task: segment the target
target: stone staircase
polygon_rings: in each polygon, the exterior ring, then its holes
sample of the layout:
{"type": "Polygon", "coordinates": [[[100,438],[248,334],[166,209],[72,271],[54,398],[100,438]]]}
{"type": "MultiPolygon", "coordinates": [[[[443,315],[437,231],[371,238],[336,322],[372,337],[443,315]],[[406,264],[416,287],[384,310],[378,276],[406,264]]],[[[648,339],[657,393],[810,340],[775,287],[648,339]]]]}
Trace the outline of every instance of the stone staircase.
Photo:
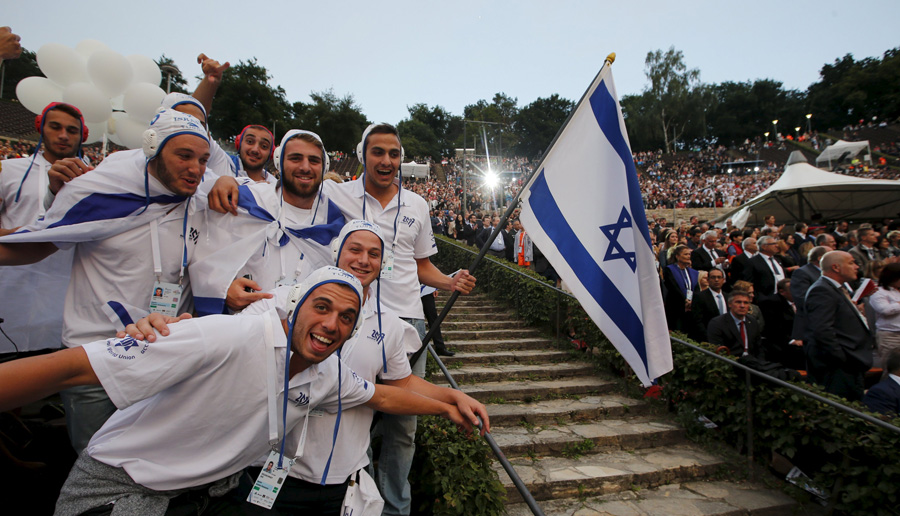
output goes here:
{"type": "MultiPolygon", "coordinates": [[[[782,492],[751,483],[710,479],[729,468],[725,460],[687,441],[683,431],[659,406],[618,394],[616,381],[597,372],[587,359],[556,349],[550,340],[516,320],[513,313],[481,294],[458,298],[442,329],[444,340],[457,356],[444,358],[449,370],[463,391],[486,404],[491,418],[492,435],[544,511],[549,515],[776,515],[797,513],[796,502],[782,492]]],[[[494,464],[508,495],[508,515],[515,516],[532,514],[498,462],[494,464]]],[[[437,384],[447,383],[439,372],[430,379],[437,384]]],[[[438,309],[450,297],[442,293],[438,300],[438,309]]]]}

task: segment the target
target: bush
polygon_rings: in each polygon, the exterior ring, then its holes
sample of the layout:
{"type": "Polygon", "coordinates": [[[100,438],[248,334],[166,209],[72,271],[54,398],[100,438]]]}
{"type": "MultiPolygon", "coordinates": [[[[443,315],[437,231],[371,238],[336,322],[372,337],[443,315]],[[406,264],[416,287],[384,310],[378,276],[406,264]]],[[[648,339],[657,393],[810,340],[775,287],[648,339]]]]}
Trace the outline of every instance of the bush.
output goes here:
{"type": "Polygon", "coordinates": [[[481,515],[490,516],[503,514],[506,496],[504,488],[491,466],[492,453],[485,441],[479,437],[468,438],[457,430],[452,422],[436,416],[424,416],[419,418],[416,440],[416,451],[410,476],[413,515],[481,515]]]}
{"type": "MultiPolygon", "coordinates": [[[[847,514],[872,515],[900,514],[900,439],[896,433],[883,429],[785,388],[754,378],[752,390],[754,453],[758,459],[767,459],[772,451],[788,457],[813,479],[814,483],[833,494],[836,509],[847,514]]],[[[744,371],[673,341],[674,370],[658,380],[665,398],[694,437],[714,438],[740,450],[746,447],[746,391],[744,371]],[[720,427],[712,434],[695,424],[698,415],[706,416],[720,427]]],[[[474,274],[478,279],[476,289],[511,305],[526,322],[554,331],[558,321],[565,336],[569,327],[592,348],[594,356],[633,385],[640,384],[624,360],[588,317],[575,299],[558,293],[542,278],[530,271],[488,257],[474,274]]],[[[467,269],[475,255],[476,249],[439,237],[438,244],[440,251],[432,260],[443,270],[467,269]]],[[[865,412],[863,405],[829,395],[817,386],[803,384],[803,388],[865,412]]]]}

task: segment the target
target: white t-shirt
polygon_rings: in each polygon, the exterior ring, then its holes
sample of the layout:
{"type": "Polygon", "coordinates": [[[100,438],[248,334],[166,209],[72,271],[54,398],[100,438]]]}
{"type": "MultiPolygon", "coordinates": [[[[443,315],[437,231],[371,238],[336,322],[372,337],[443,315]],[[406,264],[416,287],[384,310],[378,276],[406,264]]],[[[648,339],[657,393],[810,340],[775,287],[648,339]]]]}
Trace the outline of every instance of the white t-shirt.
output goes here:
{"type": "MultiPolygon", "coordinates": [[[[270,242],[262,242],[259,249],[239,272],[237,276],[241,277],[249,273],[265,292],[274,289],[279,281],[283,281],[290,285],[300,282],[316,269],[334,264],[330,245],[319,245],[313,240],[288,236],[289,242],[283,246],[274,245],[270,242]]],[[[280,206],[270,206],[268,202],[262,205],[277,218],[279,210],[283,211],[282,220],[283,224],[288,227],[310,226],[313,222],[313,214],[318,222],[324,222],[327,210],[327,199],[323,198],[319,204],[319,210],[298,208],[287,203],[280,206]]],[[[280,190],[276,190],[276,197],[280,196],[280,190]]],[[[258,189],[258,186],[251,186],[251,189],[258,189]]]]}
{"type": "Polygon", "coordinates": [[[51,164],[43,157],[43,152],[39,152],[34,158],[33,166],[31,157],[5,160],[0,161],[0,198],[2,202],[0,206],[0,228],[9,229],[30,224],[44,215],[43,201],[48,192],[49,181],[48,174],[51,164]],[[20,183],[22,187],[19,202],[15,201],[16,195],[19,191],[20,183]],[[22,185],[22,180],[27,170],[29,174],[22,185]]]}
{"type": "MultiPolygon", "coordinates": [[[[13,267],[0,267],[0,291],[5,293],[0,299],[0,315],[4,320],[3,329],[21,352],[60,347],[62,328],[62,312],[72,264],[73,250],[61,250],[38,263],[13,267]]],[[[48,173],[50,166],[42,152],[35,156],[33,167],[31,157],[0,161],[0,228],[9,229],[34,223],[45,214],[44,199],[48,194],[48,173]],[[16,194],[29,165],[30,170],[21,191],[19,202],[15,201],[16,194]]],[[[13,347],[4,338],[0,340],[0,352],[13,352],[13,347]]]]}
{"type": "MultiPolygon", "coordinates": [[[[360,331],[352,341],[348,341],[340,350],[341,360],[362,378],[375,383],[376,377],[386,380],[400,380],[412,374],[406,351],[410,342],[417,350],[421,343],[416,329],[402,320],[393,312],[383,307],[381,317],[387,372],[383,368],[382,346],[377,343],[378,321],[373,283],[364,311],[364,321],[360,331]]],[[[374,410],[364,406],[347,409],[345,404],[342,414],[339,431],[326,484],[341,484],[353,473],[369,464],[367,453],[374,410]]],[[[322,413],[309,421],[306,452],[292,467],[290,475],[314,483],[320,483],[331,450],[336,414],[322,413]]],[[[299,442],[299,428],[288,435],[288,442],[299,442]]]]}
{"type": "MultiPolygon", "coordinates": [[[[154,283],[157,279],[154,270],[151,224],[146,224],[103,240],[75,243],[71,277],[65,300],[62,341],[66,347],[72,347],[108,337],[126,326],[125,313],[134,321],[148,314],[154,283]]],[[[178,284],[186,242],[182,237],[186,209],[188,236],[186,248],[189,263],[199,234],[200,217],[196,216],[196,202],[178,204],[167,214],[158,220],[161,276],[159,281],[178,284]]],[[[119,167],[122,174],[144,174],[145,158],[141,150],[137,150],[116,158],[105,165],[119,167]]],[[[183,282],[184,292],[177,307],[179,313],[192,311],[192,300],[188,274],[185,268],[183,282]]],[[[152,191],[168,191],[155,177],[148,176],[152,191]]],[[[64,186],[57,195],[60,199],[67,191],[64,186]]],[[[60,244],[60,249],[70,248],[71,244],[60,244]]],[[[58,215],[51,210],[47,217],[58,215]]]]}
{"type": "MultiPolygon", "coordinates": [[[[130,339],[109,339],[84,345],[92,367],[118,410],[91,439],[87,451],[92,458],[109,465],[123,468],[135,482],[155,490],[168,490],[192,487],[215,481],[239,471],[270,450],[269,431],[268,380],[274,380],[278,395],[275,408],[280,436],[286,337],[272,300],[258,301],[263,313],[232,316],[207,316],[170,325],[171,334],[152,343],[130,339]],[[265,343],[266,324],[270,326],[275,338],[275,378],[268,378],[267,363],[272,352],[265,343]]],[[[287,423],[288,431],[302,421],[310,409],[337,410],[338,358],[332,356],[292,377],[290,384],[287,423]]],[[[374,394],[374,385],[358,377],[345,365],[341,371],[343,407],[348,408],[367,402],[374,394]]]]}
{"type": "Polygon", "coordinates": [[[438,252],[430,223],[427,203],[421,196],[407,189],[398,192],[400,204],[398,217],[398,195],[394,196],[384,209],[379,201],[364,191],[364,176],[357,180],[338,184],[328,181],[323,182],[324,191],[339,207],[347,220],[356,219],[365,219],[380,225],[385,241],[385,253],[393,249],[394,259],[393,278],[382,280],[381,295],[382,304],[404,318],[424,319],[424,313],[419,296],[419,284],[416,260],[429,257],[438,252]],[[363,216],[363,205],[365,199],[365,216],[363,216]],[[395,218],[397,231],[395,239],[395,218]]]}

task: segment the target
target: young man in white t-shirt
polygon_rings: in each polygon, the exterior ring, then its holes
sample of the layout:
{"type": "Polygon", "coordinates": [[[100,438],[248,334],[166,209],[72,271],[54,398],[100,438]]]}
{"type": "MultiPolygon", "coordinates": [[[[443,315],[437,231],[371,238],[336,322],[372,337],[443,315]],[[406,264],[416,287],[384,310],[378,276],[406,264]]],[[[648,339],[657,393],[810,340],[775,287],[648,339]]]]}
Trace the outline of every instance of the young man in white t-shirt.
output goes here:
{"type": "MultiPolygon", "coordinates": [[[[82,114],[75,106],[55,102],[50,104],[36,117],[35,125],[40,137],[35,153],[30,157],[0,161],[0,234],[38,221],[44,216],[53,196],[65,182],[90,169],[80,158],[82,144],[88,133],[82,114]]],[[[18,268],[0,268],[0,291],[6,293],[0,301],[0,315],[3,319],[3,329],[18,353],[59,347],[65,291],[69,281],[73,252],[67,251],[58,253],[48,260],[18,268]]],[[[0,353],[11,352],[15,349],[4,339],[0,339],[0,353]]]]}
{"type": "MultiPolygon", "coordinates": [[[[416,328],[421,339],[425,334],[424,312],[419,295],[420,283],[440,289],[468,294],[475,285],[475,277],[464,270],[451,277],[444,274],[431,263],[430,256],[437,253],[426,201],[412,191],[403,189],[398,177],[403,154],[399,133],[391,124],[372,124],[365,130],[357,147],[357,155],[364,168],[364,175],[359,180],[338,184],[325,183],[325,192],[341,209],[347,219],[362,219],[371,221],[381,226],[384,238],[387,269],[382,275],[382,303],[416,328]]],[[[410,513],[411,498],[408,476],[415,448],[416,417],[385,416],[381,421],[383,439],[377,481],[385,502],[385,515],[405,515],[410,513]]],[[[421,356],[412,367],[413,373],[420,377],[424,376],[426,358],[421,356]]],[[[407,352],[415,352],[421,346],[420,342],[407,352]]]]}
{"type": "MultiPolygon", "coordinates": [[[[362,404],[381,411],[441,415],[470,430],[473,419],[465,420],[455,406],[388,386],[377,386],[356,376],[348,367],[339,368],[339,358],[330,356],[360,327],[363,289],[354,276],[332,266],[315,272],[303,283],[292,288],[285,301],[286,318],[281,318],[272,299],[259,301],[266,305],[259,313],[198,318],[173,324],[168,336],[149,342],[127,338],[102,340],[52,354],[0,364],[0,410],[8,410],[74,385],[102,385],[121,409],[101,428],[79,458],[63,488],[57,506],[58,514],[77,514],[113,503],[119,511],[161,516],[169,507],[169,500],[193,490],[213,496],[224,495],[233,485],[240,470],[270,450],[285,449],[283,436],[318,409],[334,412],[340,404],[347,408],[362,404]]],[[[273,452],[279,468],[291,462],[293,445],[284,453],[273,452]]]]}
{"type": "MultiPolygon", "coordinates": [[[[91,172],[73,179],[62,188],[43,220],[3,238],[0,244],[0,265],[21,265],[40,261],[61,249],[75,249],[63,315],[62,343],[64,347],[77,347],[113,334],[165,302],[171,315],[191,311],[190,282],[185,270],[199,235],[194,215],[196,203],[189,202],[201,182],[209,154],[206,131],[195,117],[165,109],[159,113],[144,136],[145,144],[143,151],[117,153],[116,159],[106,160],[91,172]],[[159,286],[167,292],[165,297],[153,296],[159,286]]],[[[70,439],[77,453],[84,448],[92,435],[116,409],[103,389],[96,386],[84,386],[63,392],[70,439]]]]}

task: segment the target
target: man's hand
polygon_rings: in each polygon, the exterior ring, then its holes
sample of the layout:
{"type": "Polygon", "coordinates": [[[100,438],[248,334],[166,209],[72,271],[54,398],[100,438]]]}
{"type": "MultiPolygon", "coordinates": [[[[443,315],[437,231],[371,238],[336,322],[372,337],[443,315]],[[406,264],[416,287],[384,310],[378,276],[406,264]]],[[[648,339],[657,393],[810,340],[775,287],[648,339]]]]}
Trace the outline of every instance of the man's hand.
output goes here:
{"type": "Polygon", "coordinates": [[[262,299],[268,299],[273,297],[272,293],[258,292],[263,289],[253,280],[241,277],[234,280],[228,288],[225,302],[227,307],[234,311],[242,310],[255,301],[262,299]],[[251,289],[253,292],[247,292],[246,289],[251,289]]]}
{"type": "Polygon", "coordinates": [[[237,181],[233,178],[228,176],[221,176],[216,182],[208,195],[208,200],[209,208],[216,212],[224,214],[229,213],[233,215],[237,215],[237,209],[239,193],[237,181]]]}
{"type": "Polygon", "coordinates": [[[87,165],[79,158],[73,157],[57,159],[48,171],[49,185],[50,192],[56,195],[64,184],[81,175],[94,169],[94,167],[87,165]]]}
{"type": "Polygon", "coordinates": [[[798,339],[795,339],[790,342],[789,341],[789,345],[801,347],[804,345],[803,341],[798,339]]]}
{"type": "Polygon", "coordinates": [[[461,270],[452,278],[450,291],[459,291],[462,295],[467,295],[474,289],[477,278],[469,274],[468,270],[461,270]]]}
{"type": "Polygon", "coordinates": [[[22,50],[20,42],[20,37],[12,32],[10,27],[6,26],[0,28],[0,59],[7,60],[16,59],[20,57],[22,50]]]}
{"type": "Polygon", "coordinates": [[[456,406],[462,416],[466,419],[471,422],[472,426],[476,426],[479,424],[478,417],[480,417],[482,422],[481,430],[480,434],[483,436],[486,432],[490,432],[490,423],[488,414],[485,406],[481,403],[462,392],[454,389],[454,397],[456,406]]]}
{"type": "Polygon", "coordinates": [[[446,412],[441,416],[456,424],[459,430],[467,435],[471,435],[473,426],[469,419],[463,416],[457,407],[448,403],[446,406],[447,407],[446,412]]]}
{"type": "Polygon", "coordinates": [[[173,324],[179,321],[192,318],[190,313],[184,313],[177,317],[173,317],[154,312],[132,324],[127,325],[125,330],[117,333],[117,338],[123,338],[127,335],[137,340],[146,340],[149,342],[155,342],[157,332],[162,336],[169,336],[168,324],[173,324]]]}
{"type": "Polygon", "coordinates": [[[201,53],[197,58],[198,64],[201,64],[202,72],[207,80],[212,84],[217,85],[221,82],[223,74],[230,66],[229,62],[221,64],[216,60],[210,58],[203,53],[201,53]]]}

